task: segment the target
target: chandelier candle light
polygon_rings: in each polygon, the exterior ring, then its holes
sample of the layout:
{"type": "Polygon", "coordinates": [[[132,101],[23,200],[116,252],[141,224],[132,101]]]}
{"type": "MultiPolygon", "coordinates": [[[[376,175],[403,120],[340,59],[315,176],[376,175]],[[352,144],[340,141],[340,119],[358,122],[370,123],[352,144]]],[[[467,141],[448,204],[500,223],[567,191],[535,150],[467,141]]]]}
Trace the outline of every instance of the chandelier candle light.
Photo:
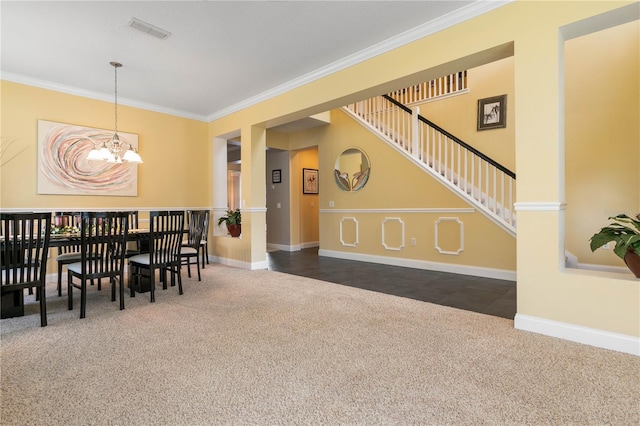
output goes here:
{"type": "Polygon", "coordinates": [[[110,140],[101,144],[101,146],[95,146],[89,153],[87,157],[88,160],[105,160],[110,163],[121,163],[125,162],[138,163],[144,163],[138,153],[136,148],[129,143],[125,142],[121,142],[117,132],[117,69],[123,65],[117,62],[110,62],[115,71],[115,115],[114,134],[110,140]],[[120,155],[124,150],[124,155],[120,155]]]}

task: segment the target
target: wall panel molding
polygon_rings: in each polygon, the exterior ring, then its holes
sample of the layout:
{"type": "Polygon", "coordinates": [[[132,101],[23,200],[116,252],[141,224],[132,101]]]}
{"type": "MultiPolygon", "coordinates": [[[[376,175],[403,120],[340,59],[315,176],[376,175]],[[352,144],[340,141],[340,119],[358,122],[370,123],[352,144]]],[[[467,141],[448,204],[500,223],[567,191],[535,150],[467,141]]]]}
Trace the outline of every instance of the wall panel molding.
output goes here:
{"type": "Polygon", "coordinates": [[[381,223],[381,234],[382,246],[387,250],[396,251],[400,251],[404,248],[405,238],[405,225],[403,221],[399,218],[395,217],[386,217],[381,223]],[[400,223],[401,229],[401,244],[397,247],[392,247],[386,244],[386,234],[385,227],[386,223],[392,221],[400,223]]]}
{"type": "Polygon", "coordinates": [[[356,247],[359,241],[359,228],[357,219],[353,217],[343,217],[340,222],[340,241],[343,246],[348,247],[356,247]],[[348,243],[344,241],[343,234],[343,223],[346,221],[353,221],[355,224],[355,239],[352,243],[348,243]]]}
{"type": "Polygon", "coordinates": [[[435,233],[434,234],[434,245],[437,251],[441,254],[455,255],[459,255],[464,249],[464,223],[455,217],[441,217],[435,221],[434,226],[435,233]],[[460,236],[458,249],[455,251],[451,251],[443,250],[439,245],[439,224],[446,221],[451,221],[456,222],[459,226],[459,230],[460,236]]]}
{"type": "Polygon", "coordinates": [[[558,202],[516,202],[514,205],[516,211],[558,211],[566,209],[566,203],[558,202]]]}

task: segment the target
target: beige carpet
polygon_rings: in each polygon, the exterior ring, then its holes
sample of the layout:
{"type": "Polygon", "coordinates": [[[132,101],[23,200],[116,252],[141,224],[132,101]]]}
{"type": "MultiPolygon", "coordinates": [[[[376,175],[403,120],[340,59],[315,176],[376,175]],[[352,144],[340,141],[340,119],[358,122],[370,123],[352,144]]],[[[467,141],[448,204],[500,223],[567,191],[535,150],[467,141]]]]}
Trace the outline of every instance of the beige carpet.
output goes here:
{"type": "Polygon", "coordinates": [[[72,312],[66,310],[66,297],[56,297],[53,283],[48,289],[49,326],[40,328],[36,305],[30,297],[27,316],[1,321],[1,425],[335,425],[605,425],[640,425],[640,358],[515,330],[512,321],[436,305],[269,271],[249,271],[211,264],[203,271],[203,282],[185,278],[185,295],[178,296],[176,288],[156,292],[157,303],[150,304],[146,293],[127,299],[124,312],[109,300],[109,290],[89,291],[87,319],[78,320],[78,304],[72,312]]]}

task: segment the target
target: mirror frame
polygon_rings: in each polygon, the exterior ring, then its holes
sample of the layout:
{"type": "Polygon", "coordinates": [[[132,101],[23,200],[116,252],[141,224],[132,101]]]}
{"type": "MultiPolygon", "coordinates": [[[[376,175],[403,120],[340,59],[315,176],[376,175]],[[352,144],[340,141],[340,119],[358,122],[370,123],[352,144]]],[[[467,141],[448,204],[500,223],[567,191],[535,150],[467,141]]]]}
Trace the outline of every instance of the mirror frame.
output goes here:
{"type": "Polygon", "coordinates": [[[348,147],[339,154],[334,163],[334,178],[337,185],[340,189],[346,192],[356,192],[362,189],[368,181],[370,175],[371,163],[369,156],[361,149],[357,147],[348,147]],[[341,158],[346,154],[355,154],[357,151],[361,156],[360,171],[353,172],[353,176],[349,176],[352,170],[345,172],[339,169],[341,158]],[[364,158],[368,167],[363,170],[362,166],[364,158]]]}

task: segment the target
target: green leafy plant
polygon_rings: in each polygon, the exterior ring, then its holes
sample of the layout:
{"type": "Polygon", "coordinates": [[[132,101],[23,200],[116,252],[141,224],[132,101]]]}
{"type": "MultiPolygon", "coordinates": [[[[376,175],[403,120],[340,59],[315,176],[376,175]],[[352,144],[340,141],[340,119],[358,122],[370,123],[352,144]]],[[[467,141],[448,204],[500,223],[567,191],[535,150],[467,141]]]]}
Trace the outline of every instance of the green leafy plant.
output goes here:
{"type": "Polygon", "coordinates": [[[78,234],[80,231],[78,227],[76,226],[72,226],[68,225],[60,226],[52,225],[51,228],[51,234],[78,234]]]}
{"type": "Polygon", "coordinates": [[[624,259],[626,252],[630,249],[640,256],[640,213],[633,219],[625,214],[621,214],[613,217],[609,217],[612,223],[604,227],[597,233],[592,236],[590,240],[590,245],[592,252],[610,242],[615,242],[614,253],[619,257],[624,259]]]}
{"type": "Polygon", "coordinates": [[[226,223],[228,225],[237,225],[241,224],[241,213],[239,209],[234,210],[236,211],[228,210],[227,209],[226,215],[219,218],[218,221],[218,225],[219,227],[222,223],[226,223]]]}

